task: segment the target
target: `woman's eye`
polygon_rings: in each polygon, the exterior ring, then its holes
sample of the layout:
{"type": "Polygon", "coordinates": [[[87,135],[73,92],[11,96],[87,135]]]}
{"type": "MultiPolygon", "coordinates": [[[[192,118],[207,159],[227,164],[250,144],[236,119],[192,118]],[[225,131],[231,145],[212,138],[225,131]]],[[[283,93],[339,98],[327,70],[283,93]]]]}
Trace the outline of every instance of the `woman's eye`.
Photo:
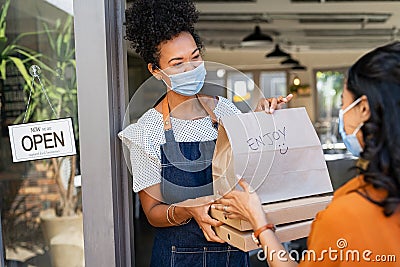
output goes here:
{"type": "Polygon", "coordinates": [[[192,58],[194,59],[199,59],[200,55],[197,55],[192,58]]]}

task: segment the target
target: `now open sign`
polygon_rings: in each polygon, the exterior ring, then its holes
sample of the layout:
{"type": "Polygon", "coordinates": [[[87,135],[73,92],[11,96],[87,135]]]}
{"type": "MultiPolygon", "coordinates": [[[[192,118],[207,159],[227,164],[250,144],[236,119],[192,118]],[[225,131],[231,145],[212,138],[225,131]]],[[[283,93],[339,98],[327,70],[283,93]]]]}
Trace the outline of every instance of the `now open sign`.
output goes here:
{"type": "Polygon", "coordinates": [[[13,158],[13,162],[17,162],[34,160],[72,155],[76,154],[75,141],[72,123],[72,119],[70,118],[63,119],[44,121],[32,123],[14,125],[8,126],[12,153],[13,158]]]}

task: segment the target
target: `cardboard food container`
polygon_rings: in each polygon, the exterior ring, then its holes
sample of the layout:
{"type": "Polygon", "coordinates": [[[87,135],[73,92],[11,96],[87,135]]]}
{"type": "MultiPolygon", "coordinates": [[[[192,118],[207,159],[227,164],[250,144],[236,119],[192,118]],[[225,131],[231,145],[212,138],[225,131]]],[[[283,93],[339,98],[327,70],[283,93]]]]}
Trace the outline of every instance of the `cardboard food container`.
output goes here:
{"type": "MultiPolygon", "coordinates": [[[[282,225],[276,233],[282,242],[307,236],[309,232],[309,227],[317,212],[325,208],[331,200],[332,187],[327,167],[319,139],[311,122],[304,108],[276,110],[273,115],[259,112],[235,115],[221,118],[213,161],[213,186],[215,195],[223,195],[235,188],[241,190],[237,184],[238,176],[244,178],[257,193],[260,198],[269,223],[273,223],[278,226],[282,225]]],[[[222,212],[211,210],[211,216],[228,224],[215,229],[217,233],[224,240],[241,249],[248,251],[250,244],[254,243],[251,238],[251,231],[243,232],[252,229],[247,221],[227,219],[222,212]]]]}
{"type": "MultiPolygon", "coordinates": [[[[252,231],[239,231],[231,227],[226,225],[222,225],[214,228],[217,235],[222,239],[231,245],[241,250],[246,252],[257,249],[259,248],[253,240],[251,236],[252,231]]],[[[310,220],[297,223],[281,226],[277,226],[275,233],[280,241],[284,242],[298,239],[308,235],[311,228],[312,220],[310,220]]]]}
{"type": "MultiPolygon", "coordinates": [[[[332,199],[332,195],[319,196],[307,197],[293,200],[278,202],[279,203],[264,204],[263,207],[268,222],[275,225],[279,225],[314,219],[316,214],[320,211],[326,208],[332,199]]],[[[212,217],[237,230],[244,231],[252,230],[251,224],[247,221],[240,219],[233,219],[226,217],[224,212],[215,209],[211,209],[210,214],[212,217]]]]}

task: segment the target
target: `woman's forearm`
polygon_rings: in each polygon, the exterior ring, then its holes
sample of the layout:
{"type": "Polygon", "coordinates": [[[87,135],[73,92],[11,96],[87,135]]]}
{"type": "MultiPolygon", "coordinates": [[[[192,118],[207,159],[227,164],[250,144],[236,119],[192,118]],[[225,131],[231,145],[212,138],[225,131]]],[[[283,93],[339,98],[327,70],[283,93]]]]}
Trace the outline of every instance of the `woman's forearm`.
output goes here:
{"type": "Polygon", "coordinates": [[[186,209],[179,207],[171,205],[161,204],[161,203],[152,207],[146,215],[149,222],[152,226],[157,227],[166,227],[175,226],[179,225],[187,220],[192,217],[184,210],[186,209]]]}
{"type": "Polygon", "coordinates": [[[298,265],[296,262],[290,259],[287,252],[278,239],[273,231],[268,229],[264,231],[260,234],[259,239],[264,251],[265,257],[270,267],[294,267],[298,265]]]}
{"type": "MultiPolygon", "coordinates": [[[[265,257],[270,267],[288,267],[297,266],[297,263],[291,260],[288,256],[288,254],[283,246],[276,236],[273,230],[267,229],[260,233],[258,238],[261,244],[264,251],[265,257]]],[[[260,205],[249,207],[250,214],[248,218],[250,222],[253,227],[254,231],[261,228],[268,223],[264,212],[260,205]]]]}
{"type": "Polygon", "coordinates": [[[160,195],[159,184],[147,189],[139,192],[140,201],[144,212],[150,224],[155,227],[167,227],[177,225],[187,219],[191,216],[185,212],[185,209],[178,207],[166,204],[160,201],[161,197],[160,195]]]}

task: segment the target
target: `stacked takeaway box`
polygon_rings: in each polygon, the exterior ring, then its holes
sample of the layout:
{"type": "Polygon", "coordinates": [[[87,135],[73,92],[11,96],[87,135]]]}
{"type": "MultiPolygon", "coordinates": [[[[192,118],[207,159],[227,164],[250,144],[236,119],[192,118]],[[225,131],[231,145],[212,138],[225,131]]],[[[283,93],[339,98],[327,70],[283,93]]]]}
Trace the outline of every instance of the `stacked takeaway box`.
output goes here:
{"type": "MultiPolygon", "coordinates": [[[[308,236],[312,221],[317,213],[328,205],[332,197],[332,186],[319,139],[304,108],[293,108],[275,111],[273,115],[262,112],[250,113],[223,117],[220,124],[216,146],[213,159],[213,186],[215,195],[223,195],[238,187],[238,177],[244,178],[257,193],[261,199],[268,223],[276,225],[276,233],[281,242],[289,241],[308,236]]],[[[210,215],[226,224],[215,228],[217,235],[228,243],[245,251],[253,250],[258,248],[251,236],[252,230],[251,226],[247,221],[227,218],[223,211],[212,209],[210,215]]]]}

